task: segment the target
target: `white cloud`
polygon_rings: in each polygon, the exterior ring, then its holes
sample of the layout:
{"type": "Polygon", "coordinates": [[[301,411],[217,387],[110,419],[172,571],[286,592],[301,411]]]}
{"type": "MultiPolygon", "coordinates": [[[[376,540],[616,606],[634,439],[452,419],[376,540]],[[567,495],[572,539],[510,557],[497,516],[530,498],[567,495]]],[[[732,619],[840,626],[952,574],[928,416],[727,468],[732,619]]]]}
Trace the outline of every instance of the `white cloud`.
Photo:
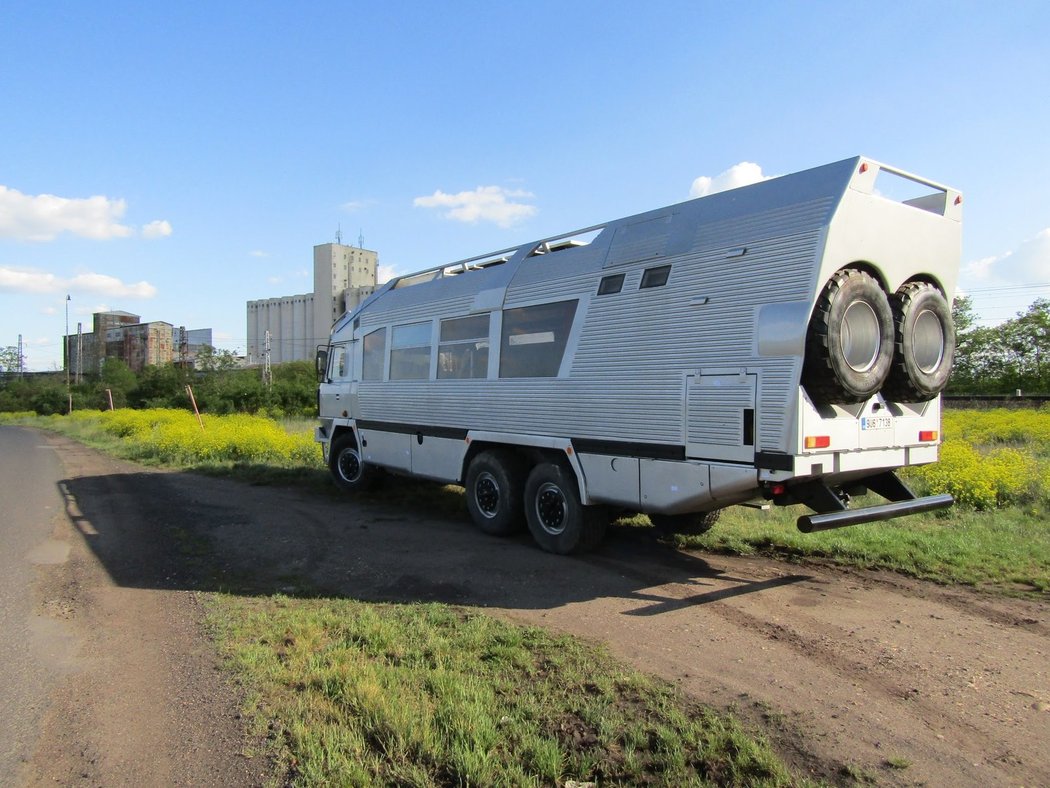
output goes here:
{"type": "Polygon", "coordinates": [[[64,198],[49,194],[27,195],[0,185],[0,237],[28,241],[51,241],[64,231],[83,237],[98,240],[131,236],[134,232],[132,228],[119,222],[127,207],[123,199],[114,200],[101,195],[87,198],[64,198]]]}
{"type": "Polygon", "coordinates": [[[354,213],[364,209],[375,203],[373,200],[351,200],[340,205],[340,209],[348,213],[354,213]]]}
{"type": "Polygon", "coordinates": [[[433,195],[414,198],[414,205],[418,207],[446,209],[443,215],[447,218],[461,222],[474,223],[481,221],[493,222],[501,227],[507,228],[522,220],[535,215],[537,211],[537,207],[516,200],[531,199],[535,195],[523,190],[510,190],[495,186],[479,186],[473,191],[466,191],[455,194],[448,194],[438,190],[433,195]]]}
{"type": "Polygon", "coordinates": [[[155,220],[142,227],[142,237],[152,239],[170,236],[173,232],[171,224],[165,220],[155,220]]]}
{"type": "Polygon", "coordinates": [[[1050,298],[1050,227],[1019,243],[1016,248],[1000,254],[972,260],[961,267],[958,293],[971,297],[974,310],[984,324],[994,325],[1025,311],[1036,298],[1050,298]]]}
{"type": "Polygon", "coordinates": [[[383,284],[399,275],[395,268],[395,267],[387,265],[377,265],[377,284],[383,284]]]}
{"type": "Polygon", "coordinates": [[[248,253],[250,256],[260,258],[268,257],[270,253],[260,250],[254,250],[248,253]]]}
{"type": "Polygon", "coordinates": [[[283,277],[279,276],[271,276],[267,278],[267,282],[271,284],[279,284],[283,282],[283,277]]]}
{"type": "Polygon", "coordinates": [[[691,197],[700,197],[748,185],[766,180],[773,176],[763,176],[760,165],[750,162],[740,162],[715,177],[705,176],[697,177],[693,182],[689,192],[691,197]]]}
{"type": "Polygon", "coordinates": [[[972,261],[964,265],[961,273],[963,279],[971,283],[1018,284],[1047,283],[1050,279],[1050,227],[1021,243],[1017,248],[999,255],[987,257],[972,261]]]}
{"type": "Polygon", "coordinates": [[[8,292],[36,294],[80,292],[111,297],[142,298],[151,298],[156,295],[157,289],[147,282],[125,283],[115,277],[90,272],[78,274],[71,278],[62,278],[51,273],[28,269],[20,269],[0,266],[0,292],[8,292]]]}

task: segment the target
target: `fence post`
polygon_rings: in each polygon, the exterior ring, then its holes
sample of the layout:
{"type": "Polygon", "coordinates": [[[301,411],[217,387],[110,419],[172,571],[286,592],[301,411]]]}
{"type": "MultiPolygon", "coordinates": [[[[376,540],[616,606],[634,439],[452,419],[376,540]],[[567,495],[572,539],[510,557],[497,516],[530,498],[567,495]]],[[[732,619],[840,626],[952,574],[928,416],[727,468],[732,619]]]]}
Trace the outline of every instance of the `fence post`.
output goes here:
{"type": "Polygon", "coordinates": [[[193,394],[192,389],[190,385],[186,385],[186,389],[191,401],[196,416],[202,430],[204,432],[204,425],[193,394]]]}

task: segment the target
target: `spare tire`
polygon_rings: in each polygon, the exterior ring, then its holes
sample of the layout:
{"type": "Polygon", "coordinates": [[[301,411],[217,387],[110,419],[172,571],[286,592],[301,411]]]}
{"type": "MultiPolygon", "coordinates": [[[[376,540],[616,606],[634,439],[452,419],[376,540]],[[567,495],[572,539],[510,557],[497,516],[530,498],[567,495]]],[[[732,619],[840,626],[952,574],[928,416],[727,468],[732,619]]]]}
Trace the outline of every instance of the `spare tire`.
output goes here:
{"type": "Polygon", "coordinates": [[[894,323],[888,298],[876,279],[866,272],[855,269],[842,269],[832,276],[817,301],[808,329],[802,382],[813,401],[819,404],[864,402],[882,387],[890,371],[893,353],[894,323]]]}
{"type": "Polygon", "coordinates": [[[894,320],[894,358],[888,380],[882,391],[887,400],[909,402],[923,402],[934,398],[943,390],[949,379],[956,346],[955,332],[950,307],[945,298],[935,286],[926,282],[909,282],[902,286],[890,299],[894,320]]]}

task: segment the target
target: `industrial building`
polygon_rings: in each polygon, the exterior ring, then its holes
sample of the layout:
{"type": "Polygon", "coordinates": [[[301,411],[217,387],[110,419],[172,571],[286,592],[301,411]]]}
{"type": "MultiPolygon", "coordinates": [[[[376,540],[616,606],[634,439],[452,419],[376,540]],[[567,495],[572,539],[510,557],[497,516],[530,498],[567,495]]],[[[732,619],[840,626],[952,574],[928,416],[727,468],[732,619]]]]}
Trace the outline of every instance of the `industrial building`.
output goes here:
{"type": "Polygon", "coordinates": [[[275,364],[289,361],[313,359],[317,345],[327,343],[332,324],[345,312],[355,307],[376,289],[378,256],[377,252],[339,243],[328,243],[315,246],[313,250],[313,292],[247,302],[247,364],[263,364],[266,355],[267,333],[269,331],[269,362],[275,364]]]}
{"type": "Polygon", "coordinates": [[[190,330],[161,321],[143,323],[139,315],[121,311],[93,313],[93,332],[67,335],[64,345],[64,357],[67,369],[77,374],[97,374],[106,358],[121,359],[133,372],[140,372],[147,366],[176,362],[191,364],[201,347],[212,344],[211,328],[190,330]]]}

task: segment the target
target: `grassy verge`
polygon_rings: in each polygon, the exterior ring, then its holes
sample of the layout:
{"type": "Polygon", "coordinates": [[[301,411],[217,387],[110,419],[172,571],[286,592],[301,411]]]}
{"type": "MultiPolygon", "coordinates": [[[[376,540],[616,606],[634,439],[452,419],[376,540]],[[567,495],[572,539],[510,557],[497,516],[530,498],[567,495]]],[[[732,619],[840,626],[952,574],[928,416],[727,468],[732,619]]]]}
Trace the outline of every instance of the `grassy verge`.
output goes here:
{"type": "Polygon", "coordinates": [[[621,667],[601,648],[535,628],[516,626],[466,610],[439,605],[375,605],[345,600],[217,597],[210,619],[228,658],[249,689],[258,732],[267,730],[289,766],[288,780],[299,785],[560,785],[570,780],[633,785],[799,785],[765,744],[752,738],[734,721],[684,699],[669,685],[621,667]]]}
{"type": "Polygon", "coordinates": [[[759,554],[789,558],[808,557],[824,559],[845,566],[888,570],[944,584],[962,584],[1005,593],[1050,593],[1050,525],[1042,514],[1014,507],[991,511],[976,511],[960,505],[943,514],[922,514],[880,523],[854,526],[840,530],[809,534],[798,532],[794,520],[807,510],[802,507],[756,511],[737,507],[727,510],[713,529],[700,537],[675,537],[681,545],[689,548],[734,554],[759,554]]]}

